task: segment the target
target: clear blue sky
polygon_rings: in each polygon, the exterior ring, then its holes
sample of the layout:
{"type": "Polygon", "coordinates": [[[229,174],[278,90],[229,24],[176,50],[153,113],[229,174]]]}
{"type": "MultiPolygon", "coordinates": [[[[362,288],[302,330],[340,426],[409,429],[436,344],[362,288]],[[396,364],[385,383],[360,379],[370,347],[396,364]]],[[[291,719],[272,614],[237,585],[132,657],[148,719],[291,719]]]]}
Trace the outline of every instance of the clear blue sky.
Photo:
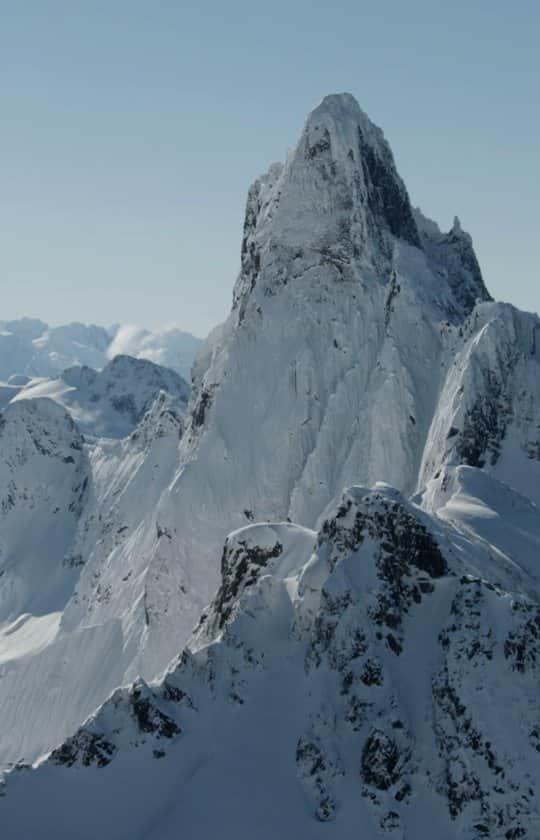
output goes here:
{"type": "Polygon", "coordinates": [[[453,0],[379,0],[204,2],[169,0],[0,0],[0,268],[3,293],[0,319],[28,314],[59,324],[68,320],[136,323],[152,327],[172,322],[201,335],[227,314],[238,265],[245,196],[251,180],[295,144],[306,114],[327,93],[349,90],[385,132],[414,202],[447,229],[456,213],[473,237],[488,286],[494,295],[528,309],[540,309],[537,252],[540,187],[540,3],[536,0],[453,0]]]}

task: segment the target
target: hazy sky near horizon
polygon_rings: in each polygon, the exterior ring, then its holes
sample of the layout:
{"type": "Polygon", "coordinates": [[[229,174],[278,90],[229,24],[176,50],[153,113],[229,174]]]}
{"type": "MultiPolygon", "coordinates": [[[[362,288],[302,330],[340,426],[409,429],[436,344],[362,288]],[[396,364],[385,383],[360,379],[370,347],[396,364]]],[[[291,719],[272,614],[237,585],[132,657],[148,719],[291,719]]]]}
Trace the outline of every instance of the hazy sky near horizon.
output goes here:
{"type": "Polygon", "coordinates": [[[174,323],[201,336],[227,315],[238,267],[245,198],[250,182],[296,143],[307,113],[327,93],[349,90],[386,134],[413,202],[447,230],[455,213],[472,236],[491,294],[527,309],[540,310],[537,253],[540,181],[540,5],[537,0],[454,2],[369,0],[243,2],[181,2],[177,0],[0,0],[0,91],[2,110],[0,169],[0,267],[3,292],[0,320],[28,315],[54,323],[76,320],[106,324],[120,321],[154,327],[174,323]]]}

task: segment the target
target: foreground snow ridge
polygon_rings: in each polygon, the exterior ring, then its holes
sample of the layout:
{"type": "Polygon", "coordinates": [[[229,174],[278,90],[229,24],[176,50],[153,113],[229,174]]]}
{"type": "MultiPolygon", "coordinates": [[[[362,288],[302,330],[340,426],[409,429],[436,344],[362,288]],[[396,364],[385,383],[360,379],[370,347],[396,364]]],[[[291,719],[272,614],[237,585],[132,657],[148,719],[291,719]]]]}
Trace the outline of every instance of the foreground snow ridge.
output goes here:
{"type": "MultiPolygon", "coordinates": [[[[391,488],[350,488],[317,533],[288,523],[249,526],[228,537],[222,559],[222,582],[191,643],[159,682],[149,685],[141,680],[114,693],[102,708],[34,770],[19,768],[8,776],[2,808],[4,819],[24,836],[175,838],[180,827],[193,837],[209,837],[226,825],[233,837],[326,836],[331,822],[337,837],[350,836],[361,825],[364,836],[465,837],[537,837],[540,830],[536,794],[539,736],[537,699],[540,613],[537,605],[525,596],[512,595],[476,575],[463,559],[464,541],[441,523],[437,524],[391,488]]],[[[473,542],[465,546],[475,563],[490,562],[485,550],[473,542]]],[[[505,581],[504,564],[492,570],[505,581]]]]}
{"type": "Polygon", "coordinates": [[[468,235],[457,220],[447,234],[412,207],[385,138],[349,94],[328,96],[310,115],[294,154],[255,181],[248,194],[241,263],[229,320],[212,333],[195,360],[188,406],[184,386],[154,368],[143,371],[124,357],[98,375],[69,372],[53,401],[31,392],[0,413],[0,703],[1,821],[3,837],[158,839],[224,836],[242,840],[309,837],[465,840],[539,838],[540,719],[537,702],[540,659],[540,379],[537,317],[490,300],[468,235]],[[108,410],[126,386],[140,397],[128,423],[108,410]]]}

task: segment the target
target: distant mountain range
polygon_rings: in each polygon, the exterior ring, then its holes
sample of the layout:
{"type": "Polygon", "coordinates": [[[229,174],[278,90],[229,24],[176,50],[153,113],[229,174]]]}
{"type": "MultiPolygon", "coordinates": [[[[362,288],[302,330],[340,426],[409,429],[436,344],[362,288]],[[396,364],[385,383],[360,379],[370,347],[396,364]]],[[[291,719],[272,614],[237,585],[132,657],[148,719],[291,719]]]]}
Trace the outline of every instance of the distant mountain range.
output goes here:
{"type": "Polygon", "coordinates": [[[100,369],[116,355],[127,355],[155,362],[179,372],[189,383],[192,361],[201,343],[200,339],[175,327],[168,328],[154,332],[125,325],[116,325],[108,329],[99,326],[76,323],[52,327],[37,319],[23,318],[18,320],[0,322],[0,381],[18,384],[25,381],[20,377],[55,377],[67,368],[77,365],[100,369]]]}

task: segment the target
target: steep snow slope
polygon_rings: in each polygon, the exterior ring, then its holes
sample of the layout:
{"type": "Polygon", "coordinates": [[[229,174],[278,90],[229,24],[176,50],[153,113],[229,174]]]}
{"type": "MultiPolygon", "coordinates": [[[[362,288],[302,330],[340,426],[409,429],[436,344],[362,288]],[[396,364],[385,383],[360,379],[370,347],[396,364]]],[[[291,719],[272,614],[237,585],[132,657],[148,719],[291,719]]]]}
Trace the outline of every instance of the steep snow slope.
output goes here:
{"type": "MultiPolygon", "coordinates": [[[[36,769],[10,773],[0,805],[4,836],[144,840],[223,835],[240,840],[309,837],[413,838],[423,840],[536,838],[540,833],[538,684],[539,650],[539,606],[522,594],[510,594],[471,573],[467,558],[485,553],[474,538],[468,541],[406,502],[396,491],[381,485],[372,490],[356,486],[348,491],[317,534],[289,524],[251,526],[230,535],[223,554],[221,586],[192,643],[161,682],[149,687],[143,681],[114,693],[104,707],[36,769]]],[[[512,512],[505,506],[497,512],[513,525],[512,512]]],[[[493,574],[507,574],[492,557],[493,574]]]]}
{"type": "Polygon", "coordinates": [[[63,409],[50,400],[30,400],[8,407],[0,416],[0,566],[1,570],[0,607],[0,621],[13,620],[26,613],[41,615],[44,609],[55,611],[64,607],[73,588],[73,575],[62,563],[65,554],[74,538],[78,519],[83,508],[90,480],[90,468],[80,432],[63,409]]]}
{"type": "Polygon", "coordinates": [[[180,609],[172,571],[165,575],[159,565],[174,558],[170,534],[161,531],[156,518],[145,532],[150,551],[156,541],[159,549],[150,564],[143,548],[134,553],[131,548],[144,516],[151,515],[162,487],[171,481],[183,418],[175,398],[162,392],[131,436],[119,441],[111,440],[85,447],[74,423],[61,407],[47,399],[22,401],[7,408],[1,419],[0,477],[2,481],[1,589],[0,640],[0,663],[0,708],[3,764],[25,757],[35,758],[78,726],[116,686],[144,671],[145,639],[151,614],[170,611],[173,619],[180,609]],[[166,603],[162,588],[170,599],[166,603]]]}
{"type": "Polygon", "coordinates": [[[27,375],[33,377],[55,377],[65,369],[74,366],[85,366],[100,369],[115,355],[129,355],[155,362],[174,369],[189,381],[192,360],[200,344],[200,339],[173,327],[152,332],[127,326],[117,325],[109,330],[96,326],[77,323],[55,327],[51,327],[37,319],[23,318],[18,320],[0,321],[0,380],[7,380],[14,375],[27,375]]]}
{"type": "Polygon", "coordinates": [[[524,592],[537,600],[540,590],[540,508],[506,484],[497,480],[483,470],[463,466],[447,470],[442,477],[431,482],[421,498],[425,507],[433,507],[435,495],[438,517],[449,523],[467,539],[472,538],[486,550],[479,555],[486,563],[478,566],[478,558],[469,557],[469,563],[475,563],[474,570],[476,575],[490,580],[503,589],[524,592]]]}
{"type": "MultiPolygon", "coordinates": [[[[317,528],[347,485],[385,480],[407,495],[417,492],[429,512],[448,504],[446,478],[460,463],[481,464],[510,485],[509,493],[527,493],[523,474],[537,468],[534,431],[538,426],[538,360],[535,337],[538,319],[489,301],[470,240],[457,222],[446,235],[412,208],[384,137],[348,94],[327,97],[308,119],[299,144],[284,166],[277,165],[255,182],[248,195],[240,274],[228,323],[213,333],[195,361],[192,400],[185,423],[170,406],[157,403],[131,436],[122,441],[100,441],[88,449],[93,482],[68,553],[80,569],[77,587],[58,620],[59,637],[32,656],[10,663],[10,682],[0,681],[0,712],[7,724],[0,732],[0,761],[32,760],[57,744],[118,685],[139,675],[154,679],[180,651],[219,585],[219,550],[228,532],[252,521],[292,519],[308,529],[317,528]],[[513,477],[509,468],[518,452],[524,466],[513,477]],[[500,429],[497,421],[504,403],[506,420],[500,429]],[[496,388],[489,385],[493,366],[496,388]]],[[[465,521],[454,529],[466,553],[476,540],[483,550],[468,561],[480,570],[490,566],[483,532],[471,539],[465,521]]],[[[511,550],[502,545],[504,584],[510,591],[517,581],[511,550]]]]}
{"type": "Polygon", "coordinates": [[[88,367],[75,367],[65,370],[57,379],[33,380],[14,397],[13,402],[41,397],[49,397],[65,407],[72,416],[83,433],[98,437],[121,438],[131,433],[155,400],[161,390],[175,397],[179,404],[186,406],[189,394],[189,385],[174,371],[148,361],[127,356],[116,356],[100,372],[88,367]]]}
{"type": "Polygon", "coordinates": [[[540,357],[537,345],[540,335],[540,321],[536,315],[521,312],[506,304],[484,304],[477,307],[463,327],[463,338],[447,371],[426,445],[419,483],[420,487],[446,463],[463,463],[484,468],[540,504],[540,357]]]}

